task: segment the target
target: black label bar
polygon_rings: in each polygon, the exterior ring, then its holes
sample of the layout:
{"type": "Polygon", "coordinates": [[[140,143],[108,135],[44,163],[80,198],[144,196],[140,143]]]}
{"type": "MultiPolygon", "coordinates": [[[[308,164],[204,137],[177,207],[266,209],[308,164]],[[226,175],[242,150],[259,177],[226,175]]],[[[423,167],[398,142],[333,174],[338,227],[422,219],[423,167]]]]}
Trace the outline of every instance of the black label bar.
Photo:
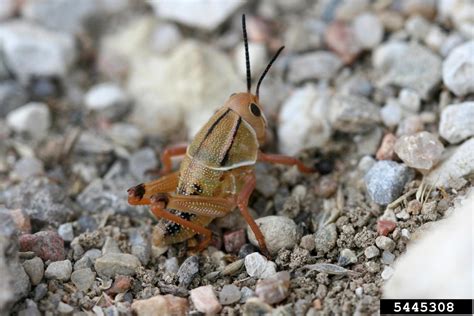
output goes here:
{"type": "Polygon", "coordinates": [[[473,300],[471,299],[418,299],[380,299],[380,314],[467,314],[472,315],[474,310],[473,307],[473,300]]]}

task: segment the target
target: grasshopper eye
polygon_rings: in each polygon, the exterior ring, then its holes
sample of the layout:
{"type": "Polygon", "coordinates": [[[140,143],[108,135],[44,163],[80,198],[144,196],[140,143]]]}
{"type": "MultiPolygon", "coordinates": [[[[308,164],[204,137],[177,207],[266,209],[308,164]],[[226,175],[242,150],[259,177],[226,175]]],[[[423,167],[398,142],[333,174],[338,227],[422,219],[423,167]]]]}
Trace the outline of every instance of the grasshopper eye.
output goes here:
{"type": "Polygon", "coordinates": [[[251,103],[249,107],[250,107],[250,112],[251,110],[252,114],[258,117],[261,116],[261,112],[259,108],[255,103],[251,103]]]}

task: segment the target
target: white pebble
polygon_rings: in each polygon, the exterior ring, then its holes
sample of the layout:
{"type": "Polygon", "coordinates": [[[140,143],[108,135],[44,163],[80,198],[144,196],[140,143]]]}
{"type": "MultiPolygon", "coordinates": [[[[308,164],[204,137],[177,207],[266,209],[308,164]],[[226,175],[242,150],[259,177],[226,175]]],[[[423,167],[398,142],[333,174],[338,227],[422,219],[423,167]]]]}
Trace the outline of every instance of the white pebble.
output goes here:
{"type": "Polygon", "coordinates": [[[387,280],[391,278],[394,273],[394,269],[392,267],[388,266],[386,266],[381,274],[382,279],[387,280]]]}
{"type": "Polygon", "coordinates": [[[46,135],[51,124],[51,118],[49,109],[46,104],[38,102],[31,102],[8,113],[6,118],[8,126],[18,133],[28,133],[32,137],[36,139],[41,139],[46,135]]]}

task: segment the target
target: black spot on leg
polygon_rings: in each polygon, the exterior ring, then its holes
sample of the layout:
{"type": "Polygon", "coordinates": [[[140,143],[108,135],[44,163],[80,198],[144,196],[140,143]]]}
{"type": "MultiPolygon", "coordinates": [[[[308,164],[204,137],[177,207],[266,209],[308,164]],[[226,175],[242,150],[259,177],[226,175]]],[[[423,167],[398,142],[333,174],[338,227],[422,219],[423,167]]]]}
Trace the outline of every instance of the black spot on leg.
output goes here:
{"type": "Polygon", "coordinates": [[[195,183],[194,182],[191,186],[193,191],[189,194],[192,195],[201,195],[203,193],[203,189],[202,188],[199,184],[195,183]]]}

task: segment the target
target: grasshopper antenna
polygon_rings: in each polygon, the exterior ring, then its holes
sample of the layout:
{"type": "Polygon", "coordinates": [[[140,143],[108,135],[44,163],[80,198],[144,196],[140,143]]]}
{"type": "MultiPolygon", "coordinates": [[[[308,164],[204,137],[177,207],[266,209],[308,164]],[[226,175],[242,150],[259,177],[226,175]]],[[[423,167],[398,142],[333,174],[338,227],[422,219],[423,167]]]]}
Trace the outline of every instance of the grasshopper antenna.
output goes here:
{"type": "Polygon", "coordinates": [[[257,84],[256,93],[257,99],[259,95],[259,89],[261,84],[263,80],[270,68],[277,58],[281,52],[285,47],[286,46],[283,46],[279,48],[279,49],[273,57],[261,75],[257,84]]]}
{"type": "Polygon", "coordinates": [[[243,34],[245,49],[246,66],[247,84],[247,89],[249,93],[251,89],[251,76],[250,61],[249,56],[248,41],[247,36],[246,25],[245,14],[243,14],[242,17],[242,24],[243,34]]]}

